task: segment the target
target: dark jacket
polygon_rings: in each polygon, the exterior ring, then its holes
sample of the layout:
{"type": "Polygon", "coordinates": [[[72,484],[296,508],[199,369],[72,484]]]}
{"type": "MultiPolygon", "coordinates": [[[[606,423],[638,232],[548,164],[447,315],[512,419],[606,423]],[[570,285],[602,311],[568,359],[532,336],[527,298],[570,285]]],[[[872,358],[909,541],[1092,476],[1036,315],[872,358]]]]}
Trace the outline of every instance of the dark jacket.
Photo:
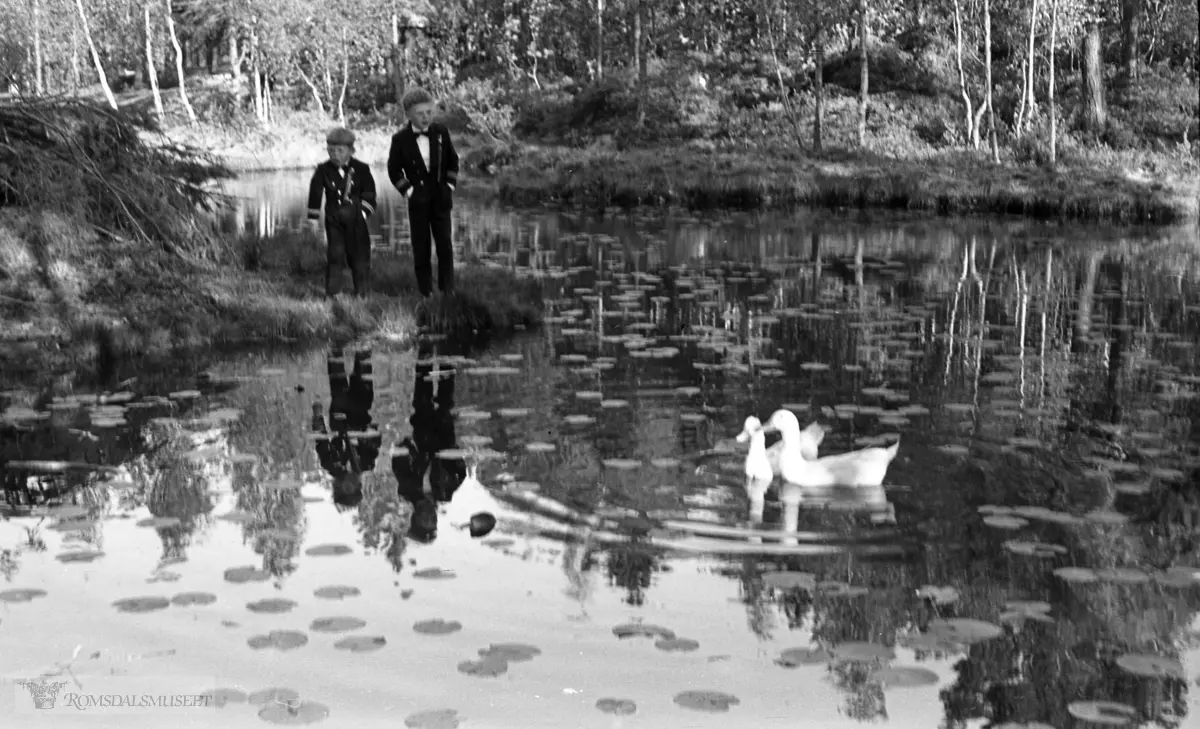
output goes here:
{"type": "Polygon", "coordinates": [[[452,196],[448,186],[457,184],[459,161],[448,130],[444,125],[434,123],[428,128],[430,165],[433,169],[427,169],[417,143],[417,136],[409,123],[392,137],[388,163],[388,178],[400,193],[407,196],[409,188],[415,188],[409,200],[410,204],[432,204],[443,209],[452,208],[452,196]]]}
{"type": "Polygon", "coordinates": [[[374,425],[370,412],[374,399],[373,382],[370,376],[371,367],[365,356],[356,356],[352,373],[348,378],[341,360],[329,362],[329,380],[331,395],[328,427],[321,415],[313,414],[313,432],[329,434],[329,439],[317,439],[316,449],[320,463],[327,472],[336,477],[349,472],[364,473],[373,471],[382,443],[382,435],[350,437],[351,433],[359,434],[371,431],[374,425]]]}
{"type": "Polygon", "coordinates": [[[433,384],[429,378],[432,368],[426,364],[419,364],[416,369],[412,416],[410,420],[413,434],[402,442],[409,453],[393,457],[392,470],[397,479],[399,496],[415,504],[424,499],[423,484],[425,474],[428,470],[433,501],[448,502],[465,478],[466,472],[465,462],[461,459],[446,459],[435,456],[440,451],[456,447],[456,436],[452,411],[454,406],[454,376],[439,379],[436,398],[433,393],[433,384]]]}
{"type": "Polygon", "coordinates": [[[317,165],[310,182],[307,206],[308,220],[316,220],[320,218],[322,197],[325,197],[325,226],[340,224],[345,227],[348,221],[343,219],[340,223],[337,211],[345,201],[351,206],[354,214],[351,223],[370,217],[375,211],[377,204],[377,190],[369,165],[352,157],[347,166],[353,172],[348,190],[344,190],[346,178],[331,159],[317,165]]]}

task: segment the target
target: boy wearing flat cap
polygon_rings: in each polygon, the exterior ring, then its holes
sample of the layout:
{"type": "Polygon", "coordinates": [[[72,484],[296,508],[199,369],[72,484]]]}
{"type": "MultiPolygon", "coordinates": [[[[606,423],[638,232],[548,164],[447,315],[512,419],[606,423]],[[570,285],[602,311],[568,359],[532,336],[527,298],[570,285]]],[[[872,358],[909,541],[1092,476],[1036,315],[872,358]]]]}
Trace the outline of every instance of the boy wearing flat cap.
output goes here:
{"type": "Polygon", "coordinates": [[[314,227],[321,216],[321,199],[325,198],[325,230],[327,243],[326,294],[333,297],[340,291],[345,267],[350,269],[355,295],[364,297],[369,289],[370,266],[370,238],[367,222],[377,206],[377,190],[369,165],[353,157],[355,135],[347,128],[336,128],[327,134],[327,148],[330,159],[317,166],[310,181],[307,218],[314,227]]]}
{"type": "Polygon", "coordinates": [[[406,92],[401,103],[410,122],[392,137],[388,163],[389,178],[398,191],[407,198],[415,273],[420,293],[428,300],[433,290],[432,256],[431,243],[436,250],[438,261],[437,288],[444,294],[453,291],[454,281],[451,220],[450,216],[458,171],[458,158],[447,127],[432,121],[435,110],[433,97],[426,91],[419,88],[406,92]]]}

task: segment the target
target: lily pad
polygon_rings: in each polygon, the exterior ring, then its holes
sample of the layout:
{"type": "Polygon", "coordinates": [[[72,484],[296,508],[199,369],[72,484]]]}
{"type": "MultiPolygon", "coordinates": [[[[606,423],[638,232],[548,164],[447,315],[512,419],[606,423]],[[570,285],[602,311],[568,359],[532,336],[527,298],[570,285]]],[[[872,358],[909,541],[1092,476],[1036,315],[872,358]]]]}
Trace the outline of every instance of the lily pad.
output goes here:
{"type": "Polygon", "coordinates": [[[959,593],[953,586],[939,586],[925,585],[917,590],[917,596],[930,601],[937,605],[950,605],[959,600],[959,593]]]}
{"type": "Polygon", "coordinates": [[[159,596],[142,596],[144,597],[127,598],[116,601],[112,604],[117,608],[119,612],[134,613],[144,613],[164,609],[170,605],[170,601],[167,598],[159,596]]]}
{"type": "Polygon", "coordinates": [[[56,560],[65,563],[90,563],[105,556],[105,552],[92,550],[81,550],[79,551],[70,551],[56,555],[56,560]]]}
{"type": "Polygon", "coordinates": [[[338,641],[334,644],[334,648],[340,650],[345,650],[355,653],[373,652],[382,648],[386,645],[386,638],[383,636],[349,636],[338,641]]]}
{"type": "Polygon", "coordinates": [[[680,693],[674,697],[674,702],[682,707],[694,710],[715,713],[721,713],[729,711],[731,707],[740,704],[740,700],[731,694],[715,691],[697,691],[693,690],[680,693]]]}
{"type": "Polygon", "coordinates": [[[895,657],[894,649],[885,645],[867,642],[844,642],[831,647],[830,654],[836,659],[845,661],[856,662],[889,661],[895,657]]]}
{"type": "Polygon", "coordinates": [[[604,713],[619,716],[626,716],[635,714],[637,710],[636,703],[631,700],[605,697],[598,699],[595,705],[597,709],[604,713]]]}
{"type": "Polygon", "coordinates": [[[344,632],[355,630],[366,626],[366,622],[358,618],[343,616],[317,618],[310,625],[310,630],[317,632],[325,632],[329,633],[344,632]]]}
{"type": "Polygon", "coordinates": [[[1133,722],[1137,717],[1137,711],[1131,706],[1121,703],[1109,701],[1079,701],[1068,704],[1068,713],[1081,720],[1098,724],[1110,726],[1121,726],[1133,722]]]}
{"type": "Polygon", "coordinates": [[[882,684],[887,688],[909,688],[936,685],[940,680],[937,673],[927,668],[911,666],[884,667],[871,673],[871,679],[882,684]]]}
{"type": "Polygon", "coordinates": [[[833,581],[821,581],[816,587],[818,592],[824,597],[839,598],[851,598],[860,597],[869,594],[869,590],[865,587],[859,586],[852,586],[843,582],[833,581]]]}
{"type": "Polygon", "coordinates": [[[696,640],[684,638],[664,638],[659,640],[655,644],[656,648],[668,652],[691,652],[697,650],[700,644],[696,640]]]}
{"type": "Polygon", "coordinates": [[[994,515],[984,517],[983,522],[987,525],[996,528],[1010,530],[1022,528],[1028,524],[1027,520],[1015,516],[994,514],[994,515]]]}
{"type": "Polygon", "coordinates": [[[817,665],[829,662],[833,656],[822,647],[798,647],[783,650],[775,661],[778,665],[790,668],[806,665],[817,665]]]}
{"type": "Polygon", "coordinates": [[[214,594],[203,592],[185,592],[177,594],[171,598],[171,603],[177,606],[185,607],[190,606],[202,606],[212,604],[218,599],[214,594]]]}
{"type": "Polygon", "coordinates": [[[229,582],[236,583],[260,582],[268,580],[270,575],[267,571],[251,566],[246,566],[227,569],[224,574],[224,579],[229,582]]]}
{"type": "Polygon", "coordinates": [[[493,537],[480,542],[485,546],[495,549],[503,549],[511,547],[515,544],[515,540],[505,537],[493,537]]]}
{"type": "Polygon", "coordinates": [[[329,714],[329,708],[317,702],[300,701],[295,703],[277,703],[266,706],[258,712],[259,718],[269,723],[288,725],[300,725],[316,723],[324,720],[329,714]]]}
{"type": "Polygon", "coordinates": [[[646,637],[666,639],[674,639],[676,636],[674,632],[658,625],[643,623],[629,623],[616,626],[613,630],[614,635],[622,639],[632,637],[646,637]]]}
{"type": "Polygon", "coordinates": [[[1095,570],[1095,574],[1100,581],[1126,585],[1143,584],[1150,581],[1150,574],[1138,568],[1118,567],[1116,568],[1107,568],[1095,570]]]}
{"type": "Polygon", "coordinates": [[[252,705],[259,705],[273,703],[278,701],[284,703],[295,702],[299,700],[299,693],[293,689],[277,687],[272,687],[251,693],[247,698],[247,702],[252,705]]]}
{"type": "Polygon", "coordinates": [[[1051,558],[1068,552],[1067,548],[1060,545],[1031,541],[1010,540],[1004,543],[1004,548],[1013,554],[1043,558],[1051,558]]]}
{"type": "Polygon", "coordinates": [[[415,578],[426,579],[453,579],[457,575],[451,570],[446,570],[439,567],[432,567],[415,571],[412,576],[415,578]]]}
{"type": "Polygon", "coordinates": [[[201,696],[207,697],[207,705],[214,706],[217,708],[222,708],[228,704],[233,703],[243,703],[247,701],[247,694],[237,689],[227,688],[222,687],[202,692],[201,696]]]}
{"type": "Polygon", "coordinates": [[[246,641],[251,648],[258,650],[272,648],[281,651],[287,651],[302,647],[308,643],[308,638],[302,631],[276,630],[268,633],[253,636],[246,641]]]}
{"type": "Polygon", "coordinates": [[[0,591],[0,601],[11,603],[30,602],[34,599],[47,596],[47,591],[34,588],[20,588],[0,591]]]}
{"type": "Polygon", "coordinates": [[[634,459],[620,458],[609,458],[602,461],[603,465],[608,468],[625,471],[637,469],[642,465],[640,461],[634,459]]]}
{"type": "Polygon", "coordinates": [[[1183,666],[1178,660],[1168,657],[1145,654],[1126,654],[1119,657],[1116,661],[1117,665],[1127,672],[1138,676],[1158,678],[1163,677],[1170,677],[1182,680],[1186,678],[1183,666]]]}
{"type": "Polygon", "coordinates": [[[439,618],[434,619],[419,621],[412,626],[415,632],[427,635],[444,635],[456,632],[462,629],[461,623],[457,621],[449,621],[439,618]]]}
{"type": "Polygon", "coordinates": [[[449,709],[436,709],[415,713],[405,718],[404,725],[410,729],[457,729],[460,725],[457,710],[449,709]]]}
{"type": "Polygon", "coordinates": [[[334,585],[319,588],[314,591],[314,596],[325,599],[343,599],[347,597],[352,597],[360,595],[361,591],[357,587],[342,585],[334,585]]]}
{"type": "Polygon", "coordinates": [[[351,553],[351,548],[345,545],[337,544],[323,544],[308,548],[304,553],[309,556],[339,556],[351,553]]]}
{"type": "Polygon", "coordinates": [[[457,670],[461,673],[481,677],[496,677],[507,672],[508,668],[508,661],[499,656],[487,656],[476,660],[469,660],[458,663],[457,670]]]}
{"type": "Polygon", "coordinates": [[[136,523],[138,527],[155,528],[170,528],[180,526],[181,522],[179,518],[175,517],[151,517],[153,518],[142,519],[136,523]]]}
{"type": "Polygon", "coordinates": [[[1093,583],[1098,581],[1098,577],[1095,571],[1088,568],[1070,567],[1065,567],[1054,570],[1054,574],[1064,581],[1080,584],[1093,583]]]}
{"type": "Polygon", "coordinates": [[[762,581],[765,586],[783,590],[813,590],[816,586],[816,578],[814,574],[803,572],[771,572],[763,575],[762,581]]]}
{"type": "Polygon", "coordinates": [[[483,657],[494,657],[501,658],[509,662],[523,662],[528,661],[541,654],[541,650],[533,645],[514,643],[502,643],[500,644],[491,644],[488,648],[479,650],[479,655],[483,657]]]}
{"type": "Polygon", "coordinates": [[[971,644],[988,640],[998,637],[1003,634],[1003,628],[995,624],[979,620],[959,618],[930,621],[928,632],[947,642],[963,644],[971,644]]]}
{"type": "Polygon", "coordinates": [[[285,613],[293,609],[298,604],[294,601],[283,598],[269,598],[249,603],[246,606],[251,612],[273,614],[285,613]]]}

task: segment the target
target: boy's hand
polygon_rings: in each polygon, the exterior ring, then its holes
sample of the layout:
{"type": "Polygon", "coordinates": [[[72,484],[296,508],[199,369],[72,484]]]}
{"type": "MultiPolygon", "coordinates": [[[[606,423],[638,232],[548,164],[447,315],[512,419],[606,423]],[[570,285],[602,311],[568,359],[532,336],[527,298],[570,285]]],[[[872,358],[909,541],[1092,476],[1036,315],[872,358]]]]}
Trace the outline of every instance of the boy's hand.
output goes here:
{"type": "Polygon", "coordinates": [[[319,233],[320,221],[314,219],[308,221],[308,226],[310,230],[315,233],[319,233]]]}

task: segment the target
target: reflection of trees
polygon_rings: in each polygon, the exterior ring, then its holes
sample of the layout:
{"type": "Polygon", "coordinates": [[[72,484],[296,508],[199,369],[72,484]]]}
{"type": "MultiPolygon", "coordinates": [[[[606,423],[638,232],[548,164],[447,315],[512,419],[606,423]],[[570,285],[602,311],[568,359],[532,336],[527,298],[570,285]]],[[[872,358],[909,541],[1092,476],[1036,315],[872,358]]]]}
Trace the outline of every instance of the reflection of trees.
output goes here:
{"type": "Polygon", "coordinates": [[[360,533],[365,550],[382,552],[396,573],[402,572],[403,560],[407,542],[404,535],[408,517],[403,512],[412,507],[399,499],[390,481],[376,477],[363,480],[363,499],[353,516],[353,521],[360,533]]]}
{"type": "Polygon", "coordinates": [[[628,542],[610,546],[607,550],[607,556],[605,565],[610,584],[626,589],[625,603],[635,606],[644,605],[646,590],[651,586],[653,573],[659,569],[659,556],[654,548],[644,540],[632,539],[628,542]]]}
{"type": "Polygon", "coordinates": [[[252,544],[255,552],[263,557],[263,569],[275,578],[277,587],[281,586],[282,579],[296,570],[294,561],[304,536],[305,524],[304,504],[299,488],[265,489],[258,476],[259,465],[240,461],[234,467],[233,480],[236,508],[253,516],[253,520],[243,524],[243,540],[252,544]]]}

